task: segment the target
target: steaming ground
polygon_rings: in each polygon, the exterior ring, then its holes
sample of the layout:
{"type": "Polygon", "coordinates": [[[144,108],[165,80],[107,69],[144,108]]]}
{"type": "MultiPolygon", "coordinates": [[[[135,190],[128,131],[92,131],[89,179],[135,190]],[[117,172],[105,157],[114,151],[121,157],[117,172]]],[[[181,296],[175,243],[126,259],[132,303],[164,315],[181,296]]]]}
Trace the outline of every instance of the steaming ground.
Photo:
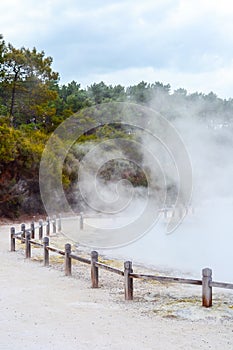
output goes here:
{"type": "MultiPolygon", "coordinates": [[[[225,199],[219,199],[215,201],[206,202],[205,205],[195,209],[194,214],[189,214],[175,231],[172,234],[166,235],[166,223],[164,218],[160,218],[159,222],[147,233],[136,241],[119,248],[103,250],[103,253],[108,256],[129,259],[135,262],[147,265],[151,265],[163,271],[168,269],[170,273],[180,274],[187,273],[195,277],[200,277],[202,268],[209,267],[213,269],[213,279],[220,281],[233,282],[232,262],[233,230],[233,202],[225,199]]],[[[126,224],[129,219],[125,216],[119,217],[106,217],[100,216],[96,218],[87,217],[84,221],[84,230],[80,232],[78,220],[75,223],[69,222],[66,233],[69,238],[75,233],[72,238],[78,243],[83,241],[87,242],[88,249],[94,249],[96,240],[107,239],[111,246],[111,234],[107,229],[126,224]],[[105,236],[99,237],[98,232],[94,227],[106,227],[106,232],[105,236]],[[87,224],[92,225],[93,229],[87,229],[87,224]]]]}

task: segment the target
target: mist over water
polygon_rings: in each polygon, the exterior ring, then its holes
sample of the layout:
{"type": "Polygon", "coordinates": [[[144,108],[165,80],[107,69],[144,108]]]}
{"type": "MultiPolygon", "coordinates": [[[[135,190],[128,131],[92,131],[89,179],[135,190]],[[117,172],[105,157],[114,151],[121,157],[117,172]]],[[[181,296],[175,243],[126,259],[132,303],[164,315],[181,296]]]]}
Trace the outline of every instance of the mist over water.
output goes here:
{"type": "Polygon", "coordinates": [[[171,235],[166,235],[165,230],[165,224],[162,218],[157,226],[140,239],[130,245],[105,253],[121,257],[144,264],[149,264],[159,269],[171,271],[180,270],[174,274],[187,273],[196,277],[201,276],[201,270],[205,267],[209,267],[213,269],[213,276],[215,280],[233,281],[232,264],[232,228],[233,224],[232,213],[233,205],[227,201],[220,201],[216,204],[211,202],[199,208],[196,208],[194,215],[186,217],[183,223],[171,235]],[[219,211],[221,207],[221,214],[219,211]]]}
{"type": "Polygon", "coordinates": [[[192,117],[177,119],[174,124],[182,137],[190,155],[193,169],[193,182],[192,207],[195,208],[194,214],[187,215],[179,227],[172,234],[167,235],[165,231],[166,223],[162,217],[159,222],[152,230],[140,239],[131,244],[108,253],[131,259],[138,262],[152,265],[158,268],[174,270],[191,274],[196,277],[201,276],[201,268],[208,267],[213,268],[213,279],[233,282],[233,272],[232,268],[233,258],[232,248],[233,244],[233,188],[232,184],[233,176],[233,132],[230,124],[222,127],[221,120],[211,126],[192,117]]]}

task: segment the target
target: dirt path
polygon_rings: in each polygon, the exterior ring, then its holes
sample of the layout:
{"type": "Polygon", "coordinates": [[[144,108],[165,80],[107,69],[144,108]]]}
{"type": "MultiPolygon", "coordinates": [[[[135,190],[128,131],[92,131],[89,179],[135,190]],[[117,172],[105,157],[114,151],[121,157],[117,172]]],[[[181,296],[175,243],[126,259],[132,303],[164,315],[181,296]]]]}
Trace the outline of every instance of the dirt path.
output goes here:
{"type": "Polygon", "coordinates": [[[115,300],[108,288],[91,289],[89,281],[85,278],[66,278],[63,272],[52,268],[45,268],[38,263],[25,261],[20,253],[9,253],[9,226],[0,226],[0,257],[1,261],[0,270],[0,305],[1,309],[0,318],[0,349],[4,350],[17,348],[35,350],[40,349],[47,350],[76,349],[80,350],[91,349],[137,350],[156,349],[175,349],[213,349],[220,350],[233,348],[233,322],[231,318],[225,320],[221,318],[211,318],[212,310],[208,311],[209,319],[193,321],[189,319],[165,318],[152,312],[145,304],[115,300]]]}

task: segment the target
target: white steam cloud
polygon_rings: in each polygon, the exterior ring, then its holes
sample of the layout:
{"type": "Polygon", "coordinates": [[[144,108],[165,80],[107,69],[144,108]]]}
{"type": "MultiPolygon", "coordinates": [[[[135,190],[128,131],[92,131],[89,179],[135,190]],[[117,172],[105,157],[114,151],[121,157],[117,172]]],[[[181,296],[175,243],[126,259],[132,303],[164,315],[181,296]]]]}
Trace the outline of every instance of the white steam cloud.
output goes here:
{"type": "MultiPolygon", "coordinates": [[[[200,119],[201,103],[186,106],[177,99],[168,110],[168,121],[142,107],[128,104],[104,104],[102,108],[106,118],[105,123],[120,122],[118,115],[126,113],[126,124],[136,125],[136,142],[143,156],[140,164],[145,172],[149,184],[148,188],[134,188],[126,181],[105,182],[97,177],[102,166],[113,159],[125,159],[124,148],[130,149],[135,141],[118,139],[115,145],[113,139],[100,145],[93,144],[91,150],[82,145],[80,149],[87,153],[80,164],[79,183],[80,193],[91,209],[102,214],[97,218],[86,218],[83,232],[71,228],[74,239],[78,242],[83,239],[85,244],[91,248],[99,247],[108,248],[105,254],[130,258],[135,261],[154,265],[158,268],[177,269],[197,276],[204,267],[212,267],[215,279],[233,281],[231,248],[233,241],[233,189],[232,185],[233,171],[233,129],[227,114],[219,114],[217,118],[211,118],[211,114],[205,118],[200,119]],[[159,210],[165,207],[175,207],[176,213],[170,222],[176,229],[172,231],[167,230],[168,219],[159,216],[159,210]],[[182,207],[187,210],[189,205],[194,208],[194,214],[189,213],[180,225],[175,222],[178,209],[182,207]],[[138,127],[135,113],[142,113],[143,123],[138,127]],[[103,236],[97,234],[98,225],[102,230],[103,236]],[[190,170],[189,157],[191,160],[193,175],[190,170]],[[192,190],[192,199],[190,204],[191,188],[192,190]],[[110,247],[117,248],[112,251],[110,247]]],[[[75,117],[64,123],[58,130],[57,135],[61,135],[64,140],[70,140],[70,130],[75,130],[71,138],[76,141],[79,134],[75,117]]],[[[44,175],[47,165],[45,160],[41,173],[41,183],[44,187],[44,199],[46,203],[48,190],[44,175]]],[[[61,154],[61,164],[68,149],[66,142],[66,148],[61,154]]],[[[101,115],[99,106],[94,112],[93,116],[101,115]]],[[[158,95],[153,107],[159,106],[158,95]]],[[[98,126],[96,119],[92,118],[95,122],[94,127],[98,126]]],[[[162,106],[167,105],[164,100],[162,106]]]]}
{"type": "MultiPolygon", "coordinates": [[[[143,238],[130,246],[123,248],[117,252],[120,256],[129,257],[139,262],[153,265],[159,268],[178,269],[184,272],[189,272],[195,276],[199,275],[203,267],[209,267],[213,269],[214,279],[233,281],[232,263],[233,259],[232,249],[233,241],[233,188],[232,184],[233,178],[233,129],[230,121],[226,123],[227,117],[223,114],[216,120],[201,121],[196,114],[196,110],[180,111],[180,117],[174,120],[173,123],[179,132],[189,153],[193,169],[193,181],[192,206],[195,210],[193,215],[189,214],[171,236],[164,233],[165,224],[163,220],[143,238]]],[[[172,182],[172,171],[169,176],[172,182]]]]}

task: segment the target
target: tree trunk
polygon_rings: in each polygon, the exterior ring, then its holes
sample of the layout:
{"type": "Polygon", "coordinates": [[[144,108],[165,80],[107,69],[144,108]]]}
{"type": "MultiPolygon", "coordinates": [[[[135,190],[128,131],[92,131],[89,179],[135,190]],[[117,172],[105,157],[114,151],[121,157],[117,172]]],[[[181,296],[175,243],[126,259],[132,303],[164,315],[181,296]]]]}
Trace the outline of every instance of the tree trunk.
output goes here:
{"type": "Polygon", "coordinates": [[[13,113],[15,101],[16,87],[16,85],[18,77],[18,71],[16,71],[15,74],[13,82],[12,92],[11,95],[11,100],[10,113],[11,123],[13,127],[13,121],[14,121],[13,117],[13,113]]]}

